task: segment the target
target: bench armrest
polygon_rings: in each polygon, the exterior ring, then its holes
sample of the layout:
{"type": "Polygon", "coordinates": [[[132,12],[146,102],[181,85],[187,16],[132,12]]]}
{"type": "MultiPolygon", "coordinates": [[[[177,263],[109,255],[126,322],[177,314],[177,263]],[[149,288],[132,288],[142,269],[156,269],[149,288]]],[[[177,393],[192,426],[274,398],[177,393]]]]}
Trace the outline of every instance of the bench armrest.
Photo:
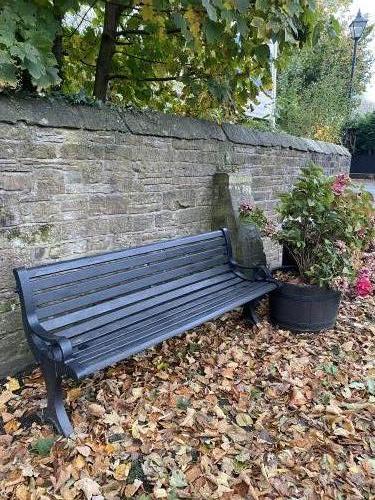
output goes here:
{"type": "Polygon", "coordinates": [[[38,321],[36,317],[32,317],[35,315],[28,316],[28,323],[31,333],[44,341],[51,349],[54,360],[58,362],[65,362],[71,356],[72,352],[72,345],[69,339],[62,337],[58,337],[50,333],[43,328],[38,321]]]}
{"type": "MultiPolygon", "coordinates": [[[[249,270],[255,270],[254,281],[264,281],[274,283],[279,286],[279,282],[273,277],[271,272],[268,267],[264,265],[252,266],[245,266],[239,263],[232,258],[229,263],[235,268],[249,270]]],[[[241,278],[250,279],[240,272],[241,278]]]]}

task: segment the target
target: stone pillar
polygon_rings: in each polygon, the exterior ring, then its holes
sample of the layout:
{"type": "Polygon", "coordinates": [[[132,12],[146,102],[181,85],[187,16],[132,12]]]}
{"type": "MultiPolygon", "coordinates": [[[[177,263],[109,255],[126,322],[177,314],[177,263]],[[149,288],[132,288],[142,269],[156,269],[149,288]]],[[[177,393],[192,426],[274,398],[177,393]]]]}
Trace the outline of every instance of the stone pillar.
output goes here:
{"type": "Polygon", "coordinates": [[[253,200],[251,184],[251,176],[242,174],[239,172],[233,172],[229,173],[219,173],[215,174],[213,182],[213,229],[217,229],[223,227],[227,227],[231,233],[233,249],[236,259],[242,264],[248,266],[264,265],[266,262],[266,258],[263,247],[263,243],[258,230],[255,226],[243,223],[239,220],[239,207],[241,202],[245,200],[253,200]]]}

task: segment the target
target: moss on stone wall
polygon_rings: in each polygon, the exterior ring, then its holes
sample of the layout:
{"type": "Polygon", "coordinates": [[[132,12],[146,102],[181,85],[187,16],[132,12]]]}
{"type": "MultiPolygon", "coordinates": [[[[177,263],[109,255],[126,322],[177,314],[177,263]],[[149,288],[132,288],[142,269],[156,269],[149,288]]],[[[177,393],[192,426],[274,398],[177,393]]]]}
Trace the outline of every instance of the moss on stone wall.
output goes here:
{"type": "Polygon", "coordinates": [[[8,241],[12,241],[17,240],[27,245],[33,245],[41,242],[45,243],[49,241],[52,227],[52,225],[48,224],[43,224],[35,230],[26,230],[22,231],[16,227],[8,230],[6,236],[8,241]]]}

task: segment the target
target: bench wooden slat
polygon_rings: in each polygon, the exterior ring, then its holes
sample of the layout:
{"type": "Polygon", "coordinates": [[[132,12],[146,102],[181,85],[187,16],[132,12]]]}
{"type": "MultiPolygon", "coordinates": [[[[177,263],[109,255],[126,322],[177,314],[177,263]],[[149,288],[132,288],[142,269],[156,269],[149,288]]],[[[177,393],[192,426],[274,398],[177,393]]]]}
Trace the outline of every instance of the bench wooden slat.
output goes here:
{"type": "Polygon", "coordinates": [[[29,269],[30,278],[46,277],[60,273],[64,273],[69,274],[69,270],[73,274],[78,270],[84,273],[87,268],[104,264],[112,263],[114,264],[118,261],[131,262],[131,258],[138,256],[142,259],[144,255],[155,253],[159,251],[164,252],[170,249],[175,249],[182,247],[182,253],[189,253],[190,246],[193,252],[195,247],[204,248],[206,243],[212,240],[216,243],[223,243],[222,232],[220,231],[213,232],[195,236],[163,241],[150,245],[132,248],[125,250],[113,251],[108,253],[68,260],[52,264],[47,264],[29,269]]]}
{"type": "MultiPolygon", "coordinates": [[[[181,324],[176,324],[173,329],[167,328],[158,332],[158,334],[146,340],[142,343],[135,343],[134,345],[128,346],[126,350],[122,351],[117,349],[107,352],[105,357],[94,359],[89,363],[80,363],[79,360],[73,360],[69,362],[69,366],[75,374],[77,378],[83,378],[121,360],[126,359],[135,354],[143,351],[160,343],[160,342],[176,336],[204,323],[220,316],[224,313],[242,304],[244,300],[252,300],[253,294],[248,294],[247,296],[237,297],[230,302],[225,302],[217,307],[207,311],[203,314],[189,317],[189,321],[181,324]]],[[[267,293],[274,289],[271,283],[258,292],[267,293]]],[[[258,294],[254,294],[258,298],[258,294]]]]}
{"type": "Polygon", "coordinates": [[[129,282],[125,281],[120,285],[109,287],[103,290],[96,291],[78,296],[68,300],[57,302],[38,308],[38,317],[41,319],[80,309],[111,299],[124,295],[128,296],[133,292],[139,291],[151,286],[156,287],[162,283],[178,279],[184,277],[188,273],[196,273],[200,271],[204,271],[224,264],[226,259],[223,254],[221,257],[211,259],[211,261],[199,261],[188,266],[174,268],[170,270],[149,275],[141,279],[136,279],[129,282]]]}
{"type": "Polygon", "coordinates": [[[125,328],[129,328],[139,323],[144,320],[157,316],[158,318],[163,317],[167,313],[176,309],[183,310],[188,307],[195,301],[199,301],[203,302],[208,297],[218,292],[226,291],[243,282],[240,278],[232,279],[204,288],[198,290],[182,296],[155,304],[155,299],[150,299],[153,304],[151,307],[147,307],[147,300],[144,304],[144,308],[140,311],[130,315],[129,313],[133,306],[131,306],[124,317],[119,320],[111,322],[99,327],[71,337],[72,345],[78,346],[87,342],[125,328]]]}
{"type": "MultiPolygon", "coordinates": [[[[221,276],[225,279],[225,274],[231,275],[227,265],[223,265],[201,272],[196,273],[161,285],[124,296],[95,305],[87,308],[50,319],[41,322],[42,326],[48,330],[52,330],[58,328],[65,327],[70,324],[84,320],[90,317],[98,316],[132,303],[144,301],[147,298],[162,294],[173,289],[178,289],[186,285],[190,285],[196,282],[201,282],[207,278],[221,276]]],[[[140,303],[139,308],[143,307],[140,303]]]]}
{"type": "Polygon", "coordinates": [[[75,358],[86,363],[92,356],[95,358],[118,346],[119,349],[125,349],[127,345],[140,341],[149,336],[157,335],[160,330],[171,327],[177,323],[187,321],[190,317],[202,313],[207,309],[215,308],[219,305],[239,298],[243,299],[243,296],[251,296],[254,291],[262,291],[268,286],[263,283],[254,283],[252,287],[247,284],[242,282],[228,289],[223,290],[210,295],[203,300],[199,299],[188,303],[183,307],[179,306],[171,311],[167,311],[163,314],[158,314],[138,322],[131,329],[127,326],[121,330],[117,330],[108,335],[98,338],[93,339],[92,345],[85,349],[76,351],[75,358]]]}
{"type": "Polygon", "coordinates": [[[35,293],[35,304],[38,306],[51,302],[81,295],[129,281],[172,269],[182,267],[198,262],[208,261],[207,266],[217,258],[223,258],[223,261],[227,260],[226,248],[225,245],[215,245],[214,247],[195,253],[184,255],[177,253],[176,257],[168,260],[155,263],[147,264],[142,263],[139,267],[130,268],[123,271],[113,272],[95,277],[91,277],[86,280],[80,282],[79,285],[76,283],[59,286],[54,286],[35,293]]]}
{"type": "Polygon", "coordinates": [[[83,333],[88,332],[101,326],[110,324],[115,321],[127,318],[128,316],[160,304],[166,304],[170,301],[180,297],[182,298],[189,294],[199,291],[209,290],[209,287],[216,285],[221,286],[224,282],[228,282],[241,279],[235,276],[227,276],[224,280],[222,275],[212,278],[183,287],[177,290],[173,290],[164,294],[132,304],[98,317],[81,322],[65,328],[60,333],[56,331],[56,335],[61,335],[68,338],[74,337],[83,333]]]}

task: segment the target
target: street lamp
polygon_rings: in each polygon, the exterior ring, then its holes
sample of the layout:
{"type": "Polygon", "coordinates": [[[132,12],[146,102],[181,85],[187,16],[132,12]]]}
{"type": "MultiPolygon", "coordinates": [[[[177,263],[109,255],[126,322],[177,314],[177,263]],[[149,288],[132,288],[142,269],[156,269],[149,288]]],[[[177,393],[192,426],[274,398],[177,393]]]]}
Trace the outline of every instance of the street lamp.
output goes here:
{"type": "Polygon", "coordinates": [[[362,35],[367,23],[367,18],[363,17],[360,10],[359,10],[356,17],[349,26],[351,34],[351,37],[354,41],[354,45],[353,52],[351,73],[349,91],[349,98],[353,97],[352,96],[353,79],[355,67],[356,59],[357,45],[362,35]]]}

